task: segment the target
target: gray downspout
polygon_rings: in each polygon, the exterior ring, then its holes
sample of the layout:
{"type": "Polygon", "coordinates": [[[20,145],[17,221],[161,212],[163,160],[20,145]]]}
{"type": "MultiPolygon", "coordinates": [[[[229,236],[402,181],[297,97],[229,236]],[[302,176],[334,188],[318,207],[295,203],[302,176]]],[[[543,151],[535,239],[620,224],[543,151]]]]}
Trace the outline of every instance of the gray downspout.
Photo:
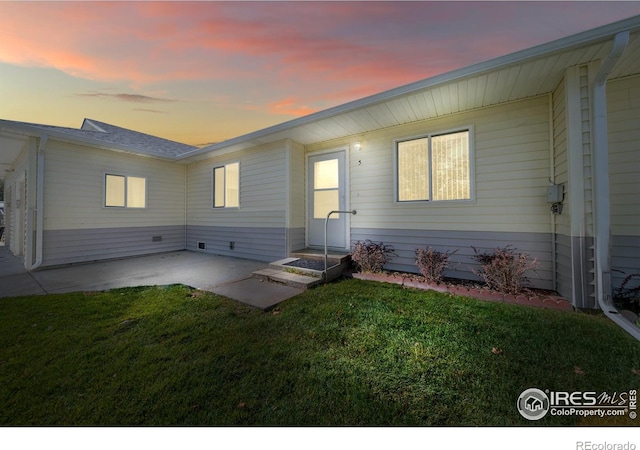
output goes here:
{"type": "Polygon", "coordinates": [[[595,192],[594,196],[595,210],[594,220],[595,224],[596,295],[598,303],[604,314],[635,338],[640,340],[640,328],[621,315],[613,303],[612,294],[610,258],[610,240],[611,232],[609,170],[606,92],[606,82],[611,72],[627,47],[629,40],[629,31],[616,33],[611,51],[596,75],[593,86],[593,106],[594,162],[595,192]]]}

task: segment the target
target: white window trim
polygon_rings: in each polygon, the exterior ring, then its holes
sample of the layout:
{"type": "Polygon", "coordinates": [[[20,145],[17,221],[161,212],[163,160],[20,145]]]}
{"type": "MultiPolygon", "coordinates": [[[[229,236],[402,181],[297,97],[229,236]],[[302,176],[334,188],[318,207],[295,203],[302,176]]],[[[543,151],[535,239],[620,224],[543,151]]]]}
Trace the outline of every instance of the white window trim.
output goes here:
{"type": "Polygon", "coordinates": [[[239,210],[241,203],[241,165],[240,161],[231,161],[225,163],[212,166],[211,171],[211,208],[214,210],[239,210]],[[233,164],[238,164],[238,206],[227,206],[226,189],[226,167],[233,164]],[[215,206],[215,170],[219,168],[225,168],[225,206],[215,206]]]}
{"type": "Polygon", "coordinates": [[[122,174],[115,171],[111,172],[104,171],[102,178],[103,189],[102,202],[102,208],[105,209],[134,210],[143,210],[148,209],[148,181],[147,177],[136,175],[131,174],[127,175],[122,174]],[[107,176],[125,177],[124,206],[107,206],[106,202],[107,190],[107,176]],[[145,192],[144,205],[143,207],[134,207],[128,206],[127,201],[128,179],[129,177],[144,179],[145,192]]]}
{"type": "MultiPolygon", "coordinates": [[[[393,191],[393,201],[395,205],[402,206],[458,206],[466,204],[473,204],[476,200],[475,177],[475,160],[474,137],[474,129],[473,125],[459,127],[421,134],[400,137],[393,139],[393,191]],[[461,132],[469,131],[469,143],[470,199],[448,200],[423,200],[399,201],[398,144],[403,142],[461,132]]],[[[430,178],[429,189],[429,198],[432,198],[432,187],[433,185],[431,177],[431,158],[429,158],[429,174],[430,178]]],[[[429,142],[429,154],[431,151],[431,146],[429,142]]]]}

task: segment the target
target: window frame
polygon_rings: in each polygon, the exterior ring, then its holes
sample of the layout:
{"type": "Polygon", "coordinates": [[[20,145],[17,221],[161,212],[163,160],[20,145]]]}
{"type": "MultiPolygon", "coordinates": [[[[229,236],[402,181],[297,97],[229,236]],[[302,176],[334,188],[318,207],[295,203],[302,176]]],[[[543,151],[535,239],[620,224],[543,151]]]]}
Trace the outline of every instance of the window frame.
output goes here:
{"type": "Polygon", "coordinates": [[[123,210],[127,209],[136,210],[143,210],[148,208],[148,178],[146,177],[135,175],[126,175],[116,172],[103,172],[103,198],[102,207],[106,209],[118,209],[123,210]],[[124,206],[116,205],[107,205],[107,176],[116,177],[124,178],[124,206]],[[135,178],[144,180],[144,206],[129,206],[128,196],[129,184],[129,178],[135,178]]]}
{"type": "Polygon", "coordinates": [[[393,142],[394,184],[393,202],[397,205],[407,206],[414,205],[437,205],[441,206],[448,205],[458,205],[475,203],[475,168],[474,143],[474,130],[472,125],[469,125],[445,130],[395,138],[393,142]],[[433,172],[432,149],[432,138],[452,134],[460,133],[465,131],[468,132],[469,182],[469,198],[462,199],[440,200],[433,200],[433,172]],[[427,138],[428,158],[427,162],[429,179],[428,192],[429,198],[417,200],[399,200],[399,193],[400,178],[399,169],[399,143],[408,142],[427,138]]]}
{"type": "Polygon", "coordinates": [[[213,166],[211,170],[211,206],[213,210],[234,209],[239,209],[240,207],[241,166],[240,161],[235,161],[213,166]],[[238,194],[237,199],[237,205],[228,206],[228,201],[227,194],[229,189],[227,185],[227,168],[233,165],[237,165],[238,182],[237,187],[238,194]],[[224,204],[216,207],[216,169],[224,169],[224,204]]]}

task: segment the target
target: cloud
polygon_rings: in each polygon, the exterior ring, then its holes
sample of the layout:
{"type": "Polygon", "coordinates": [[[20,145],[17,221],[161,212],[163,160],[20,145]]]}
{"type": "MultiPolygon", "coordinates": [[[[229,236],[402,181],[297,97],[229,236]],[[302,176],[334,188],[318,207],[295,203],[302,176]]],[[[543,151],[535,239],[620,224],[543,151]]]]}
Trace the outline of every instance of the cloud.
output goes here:
{"type": "Polygon", "coordinates": [[[267,109],[270,114],[282,115],[303,116],[316,112],[318,109],[307,106],[301,103],[300,99],[293,97],[289,97],[267,104],[267,109]]]}
{"type": "Polygon", "coordinates": [[[147,95],[121,93],[117,94],[113,94],[94,92],[88,93],[76,94],[76,96],[86,97],[103,98],[112,98],[123,101],[127,102],[140,103],[147,103],[170,102],[176,102],[177,100],[161,98],[146,96],[147,95]]]}
{"type": "MultiPolygon", "coordinates": [[[[302,115],[455,69],[632,15],[640,13],[640,2],[624,2],[523,2],[4,2],[0,2],[0,62],[26,67],[54,68],[73,76],[101,82],[125,84],[133,91],[172,92],[171,96],[198,100],[225,95],[228,104],[240,109],[247,103],[271,114],[302,115]],[[175,94],[176,86],[189,91],[189,95],[175,94]]],[[[150,104],[176,101],[165,98],[133,94],[109,94],[98,92],[79,95],[113,99],[131,103],[150,104]]]]}
{"type": "Polygon", "coordinates": [[[155,110],[151,109],[139,108],[135,108],[132,110],[136,111],[152,113],[161,114],[167,114],[167,112],[165,111],[155,110]]]}
{"type": "MultiPolygon", "coordinates": [[[[0,49],[0,61],[31,67],[52,67],[74,76],[105,82],[122,81],[138,85],[190,80],[225,80],[229,78],[267,82],[272,86],[303,82],[324,84],[328,81],[359,83],[364,78],[370,84],[384,83],[388,85],[417,79],[433,65],[433,35],[467,37],[470,21],[460,14],[460,6],[419,2],[255,2],[171,2],[35,3],[0,4],[0,31],[3,43],[0,49]],[[27,23],[31,32],[23,33],[27,23]]],[[[495,15],[494,7],[485,16],[495,15]]],[[[477,8],[466,3],[465,8],[477,8]]]]}

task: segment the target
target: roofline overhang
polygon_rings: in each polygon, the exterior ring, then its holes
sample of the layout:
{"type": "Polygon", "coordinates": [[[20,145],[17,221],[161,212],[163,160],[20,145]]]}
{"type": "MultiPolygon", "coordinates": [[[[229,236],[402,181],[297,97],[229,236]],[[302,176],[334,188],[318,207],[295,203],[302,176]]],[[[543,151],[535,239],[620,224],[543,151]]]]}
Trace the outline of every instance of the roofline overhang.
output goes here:
{"type": "Polygon", "coordinates": [[[0,120],[0,133],[7,133],[15,135],[22,135],[26,137],[34,137],[38,138],[45,133],[51,140],[68,143],[87,146],[94,148],[145,157],[169,161],[177,161],[179,157],[166,157],[146,154],[123,145],[113,144],[106,144],[104,141],[70,135],[55,129],[47,129],[38,127],[37,124],[32,124],[0,120]]]}
{"type": "Polygon", "coordinates": [[[573,35],[502,56],[411,83],[366,97],[323,110],[295,119],[249,133],[218,143],[183,153],[177,159],[183,159],[225,149],[237,145],[260,139],[318,121],[352,112],[406,95],[443,85],[450,82],[483,75],[496,70],[506,68],[584,46],[612,40],[615,35],[624,31],[635,32],[640,30],[640,14],[629,18],[573,35]]]}

